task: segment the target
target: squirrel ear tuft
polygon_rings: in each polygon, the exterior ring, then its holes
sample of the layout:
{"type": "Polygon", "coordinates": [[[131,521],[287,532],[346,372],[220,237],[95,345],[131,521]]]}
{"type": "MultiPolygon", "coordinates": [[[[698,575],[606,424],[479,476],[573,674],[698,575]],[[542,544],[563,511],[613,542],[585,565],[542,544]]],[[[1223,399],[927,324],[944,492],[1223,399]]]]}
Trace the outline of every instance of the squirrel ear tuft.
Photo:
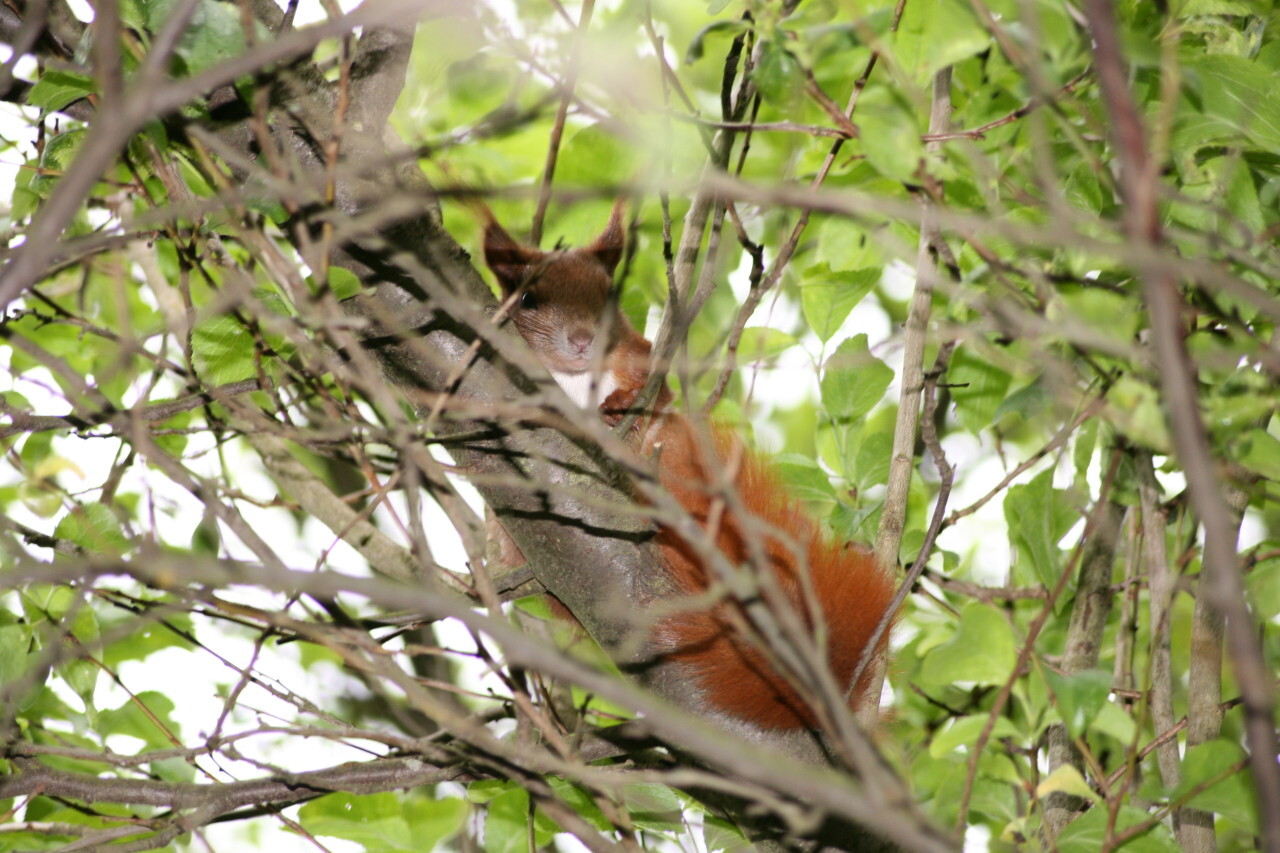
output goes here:
{"type": "Polygon", "coordinates": [[[508,293],[512,292],[523,283],[530,266],[540,257],[540,253],[526,248],[513,239],[496,221],[491,219],[486,226],[483,244],[486,263],[495,275],[504,291],[508,293]]]}
{"type": "Polygon", "coordinates": [[[620,198],[614,205],[606,230],[592,243],[582,250],[594,255],[611,276],[622,257],[625,246],[625,216],[626,200],[620,198]]]}

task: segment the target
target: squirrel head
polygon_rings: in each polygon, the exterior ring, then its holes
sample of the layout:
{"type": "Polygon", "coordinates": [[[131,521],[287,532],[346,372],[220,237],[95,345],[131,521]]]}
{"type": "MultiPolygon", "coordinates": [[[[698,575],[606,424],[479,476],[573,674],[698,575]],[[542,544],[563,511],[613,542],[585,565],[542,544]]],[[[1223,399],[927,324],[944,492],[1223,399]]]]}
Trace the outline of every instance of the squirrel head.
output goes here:
{"type": "Polygon", "coordinates": [[[545,252],[521,245],[491,218],[484,233],[485,261],[498,280],[512,320],[521,335],[549,369],[563,373],[581,373],[602,362],[616,346],[625,323],[613,297],[613,273],[622,256],[625,243],[622,201],[615,205],[606,230],[586,247],[545,252]]]}

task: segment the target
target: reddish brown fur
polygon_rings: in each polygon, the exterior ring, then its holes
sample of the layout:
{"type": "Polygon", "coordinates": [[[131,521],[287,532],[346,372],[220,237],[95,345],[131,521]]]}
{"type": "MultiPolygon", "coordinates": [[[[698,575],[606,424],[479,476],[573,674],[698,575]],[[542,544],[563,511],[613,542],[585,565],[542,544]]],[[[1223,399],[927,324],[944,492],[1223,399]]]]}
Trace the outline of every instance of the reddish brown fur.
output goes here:
{"type": "MultiPolygon", "coordinates": [[[[742,449],[728,430],[715,428],[713,441],[704,443],[686,419],[667,410],[671,392],[663,387],[652,416],[641,421],[631,433],[630,442],[643,455],[657,454],[660,483],[705,530],[714,533],[716,544],[732,565],[750,562],[750,536],[759,536],[778,585],[809,627],[815,627],[799,572],[805,563],[826,626],[828,661],[838,687],[847,686],[872,633],[894,594],[894,586],[862,549],[831,542],[785,491],[774,468],[763,457],[742,449]],[[736,471],[732,482],[744,515],[732,513],[712,496],[724,471],[736,471]],[[787,541],[806,555],[800,562],[787,541]],[[770,530],[782,531],[782,537],[765,535],[770,530]]],[[[512,302],[512,320],[533,349],[550,368],[564,370],[567,363],[561,331],[608,327],[607,351],[598,361],[618,387],[601,405],[606,420],[615,424],[647,380],[650,343],[631,328],[608,296],[613,268],[621,257],[623,236],[620,205],[605,231],[592,245],[570,252],[544,253],[521,246],[491,220],[485,234],[486,258],[512,302]],[[520,307],[525,290],[536,295],[528,309],[520,307]]],[[[793,729],[815,726],[815,714],[788,681],[770,666],[764,653],[730,627],[734,616],[745,617],[745,610],[726,600],[703,610],[681,611],[654,626],[655,645],[685,666],[702,691],[707,708],[767,729],[793,729]]],[[[659,526],[656,545],[677,590],[690,595],[706,592],[712,583],[695,549],[668,527],[659,526]]],[[[868,698],[869,670],[850,693],[853,708],[868,698]]],[[[886,638],[882,638],[874,654],[883,654],[886,638]]]]}
{"type": "MultiPolygon", "coordinates": [[[[751,536],[757,537],[782,592],[811,629],[815,626],[799,571],[806,562],[813,595],[820,606],[827,633],[828,664],[839,689],[848,687],[863,651],[894,594],[894,586],[863,549],[832,542],[787,493],[773,465],[756,453],[742,449],[728,430],[715,428],[713,442],[700,441],[691,426],[680,417],[670,415],[660,434],[660,482],[705,530],[714,533],[717,546],[733,565],[750,562],[751,536]],[[731,512],[708,491],[736,465],[733,485],[743,514],[731,512]],[[786,540],[767,534],[778,530],[786,540]]],[[[727,602],[705,610],[686,611],[659,624],[655,633],[663,647],[677,649],[671,656],[687,665],[714,709],[767,729],[791,729],[815,726],[815,715],[793,686],[769,664],[763,652],[731,627],[729,608],[745,618],[743,609],[727,602]]],[[[711,578],[694,549],[669,528],[659,527],[658,540],[664,563],[678,588],[689,595],[707,591],[711,578]]],[[[850,706],[855,708],[868,699],[872,667],[867,667],[851,693],[850,706]]],[[[888,635],[882,638],[874,654],[883,654],[888,635]]]]}

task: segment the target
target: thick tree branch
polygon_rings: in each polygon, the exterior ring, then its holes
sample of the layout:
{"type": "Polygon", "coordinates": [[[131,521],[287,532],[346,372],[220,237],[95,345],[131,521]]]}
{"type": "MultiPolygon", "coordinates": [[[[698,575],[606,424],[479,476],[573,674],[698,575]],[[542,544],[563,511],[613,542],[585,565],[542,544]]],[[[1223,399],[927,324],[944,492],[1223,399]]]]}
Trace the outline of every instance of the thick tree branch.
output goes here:
{"type": "MultiPolygon", "coordinates": [[[[1190,655],[1187,689],[1187,731],[1186,742],[1188,749],[1211,741],[1220,736],[1224,714],[1222,695],[1223,659],[1225,626],[1221,613],[1209,603],[1207,595],[1197,593],[1192,619],[1190,655]]],[[[1181,809],[1178,839],[1185,853],[1214,853],[1217,849],[1214,813],[1187,806],[1181,809]]],[[[1230,508],[1237,535],[1248,503],[1248,493],[1232,484],[1224,484],[1224,496],[1230,508]]]]}
{"type": "MultiPolygon", "coordinates": [[[[1067,676],[1097,668],[1103,645],[1103,637],[1115,596],[1111,584],[1117,546],[1125,510],[1123,505],[1112,496],[1099,509],[1094,533],[1085,544],[1061,664],[1062,674],[1067,676]]],[[[1064,792],[1053,792],[1044,802],[1044,829],[1050,843],[1085,806],[1083,799],[1064,792]]],[[[1085,774],[1083,757],[1073,742],[1065,724],[1055,722],[1046,733],[1050,773],[1064,765],[1070,764],[1085,774]]]]}
{"type": "MultiPolygon", "coordinates": [[[[1152,456],[1149,452],[1136,452],[1134,458],[1141,513],[1141,528],[1148,581],[1150,686],[1148,696],[1148,705],[1156,731],[1166,731],[1173,727],[1176,719],[1173,704],[1172,622],[1173,601],[1177,590],[1176,580],[1167,555],[1166,538],[1168,519],[1160,498],[1160,488],[1155,478],[1152,456]]],[[[1175,788],[1181,780],[1180,756],[1176,739],[1162,745],[1156,754],[1161,778],[1166,788],[1175,788]]],[[[1176,830],[1179,822],[1179,812],[1173,811],[1173,822],[1176,830]]]]}
{"type": "MultiPolygon", "coordinates": [[[[152,806],[184,810],[199,809],[206,811],[209,819],[244,808],[266,804],[279,805],[307,800],[331,792],[370,793],[415,787],[468,776],[466,767],[453,764],[433,766],[421,757],[380,759],[375,761],[345,764],[323,770],[237,782],[214,784],[167,782],[148,779],[105,778],[51,768],[35,760],[20,760],[18,772],[0,779],[0,798],[37,794],[74,799],[90,804],[109,803],[152,806]]],[[[438,761],[454,761],[441,752],[438,761]]]]}

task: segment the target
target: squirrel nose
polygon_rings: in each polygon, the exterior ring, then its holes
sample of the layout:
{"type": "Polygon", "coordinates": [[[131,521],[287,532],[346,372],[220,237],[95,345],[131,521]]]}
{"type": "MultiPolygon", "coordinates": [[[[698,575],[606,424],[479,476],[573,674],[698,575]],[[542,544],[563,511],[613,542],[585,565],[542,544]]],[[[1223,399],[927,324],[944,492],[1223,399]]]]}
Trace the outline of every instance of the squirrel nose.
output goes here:
{"type": "Polygon", "coordinates": [[[590,347],[594,339],[594,334],[591,330],[584,328],[580,328],[569,334],[568,339],[571,348],[579,354],[585,354],[590,347]]]}

